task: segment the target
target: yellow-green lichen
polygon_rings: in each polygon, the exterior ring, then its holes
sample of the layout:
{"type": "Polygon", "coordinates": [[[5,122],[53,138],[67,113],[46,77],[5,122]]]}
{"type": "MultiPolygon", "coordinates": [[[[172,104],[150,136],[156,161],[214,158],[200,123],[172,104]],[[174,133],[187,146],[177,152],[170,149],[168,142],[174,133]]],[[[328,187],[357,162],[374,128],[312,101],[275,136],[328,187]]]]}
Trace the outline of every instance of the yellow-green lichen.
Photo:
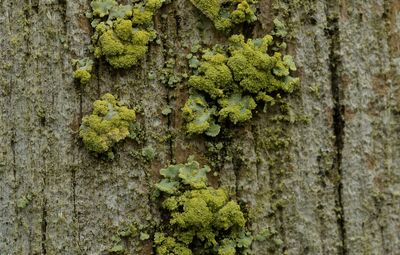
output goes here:
{"type": "Polygon", "coordinates": [[[259,103],[264,103],[264,110],[275,103],[275,98],[280,98],[282,93],[291,93],[299,82],[299,78],[294,78],[289,74],[297,69],[291,55],[283,55],[279,52],[274,52],[271,48],[273,38],[269,34],[261,38],[245,40],[243,35],[232,35],[229,40],[229,44],[225,47],[218,45],[212,49],[205,50],[198,68],[195,68],[194,73],[188,80],[188,85],[191,89],[189,98],[182,110],[186,123],[186,129],[189,134],[196,134],[205,133],[214,136],[218,135],[222,123],[229,121],[234,124],[247,121],[252,118],[253,112],[259,103]],[[210,132],[210,127],[218,127],[214,132],[210,132]]]}
{"type": "Polygon", "coordinates": [[[252,116],[252,112],[256,107],[256,103],[251,96],[243,96],[243,97],[239,94],[234,94],[226,98],[219,99],[219,103],[222,108],[219,112],[220,119],[229,118],[232,123],[235,124],[239,122],[243,122],[249,120],[252,116]]]}
{"type": "Polygon", "coordinates": [[[82,58],[84,59],[76,60],[73,63],[75,67],[76,68],[73,74],[73,77],[78,80],[79,80],[80,84],[84,85],[88,83],[90,83],[89,82],[91,78],[91,74],[93,65],[93,61],[89,58],[82,58]]]}
{"type": "Polygon", "coordinates": [[[220,130],[220,126],[215,123],[216,109],[215,107],[209,108],[208,104],[203,96],[198,94],[192,94],[189,98],[182,109],[183,115],[187,123],[186,125],[188,132],[194,134],[198,134],[205,133],[210,136],[217,136],[220,130]]]}
{"type": "Polygon", "coordinates": [[[114,144],[126,138],[129,134],[129,126],[135,119],[135,111],[125,106],[120,102],[111,94],[107,93],[101,97],[101,100],[96,100],[93,105],[93,114],[83,117],[82,123],[80,129],[80,135],[86,147],[91,151],[98,153],[107,153],[108,156],[112,157],[112,152],[111,150],[114,144]]]}
{"type": "Polygon", "coordinates": [[[219,30],[228,31],[235,25],[243,23],[251,23],[257,20],[255,13],[255,9],[254,5],[258,1],[254,0],[229,0],[225,1],[217,0],[191,0],[192,3],[206,16],[213,21],[215,27],[219,30]]]}
{"type": "Polygon", "coordinates": [[[229,86],[233,83],[233,79],[232,74],[229,68],[226,64],[228,59],[225,55],[219,53],[215,54],[206,54],[203,56],[204,62],[199,66],[198,71],[200,75],[192,75],[188,82],[190,87],[194,88],[198,90],[205,91],[213,98],[217,98],[224,95],[224,90],[229,89],[229,86]]]}
{"type": "Polygon", "coordinates": [[[27,194],[29,195],[22,196],[18,199],[16,204],[17,206],[17,208],[22,209],[26,208],[32,200],[32,196],[31,194],[27,194]]]}
{"type": "Polygon", "coordinates": [[[148,43],[155,38],[156,34],[153,28],[152,19],[156,10],[161,7],[164,0],[150,0],[146,2],[141,2],[137,3],[133,6],[129,5],[118,5],[116,1],[112,0],[96,0],[91,2],[92,12],[88,17],[92,17],[92,25],[95,29],[95,33],[92,37],[93,47],[93,51],[96,58],[104,57],[110,65],[116,68],[129,68],[136,64],[144,57],[148,50],[148,43]]]}
{"type": "Polygon", "coordinates": [[[103,17],[109,14],[110,10],[117,5],[116,1],[114,0],[96,0],[98,1],[93,1],[91,2],[91,6],[93,10],[93,15],[96,16],[103,17]]]}
{"type": "Polygon", "coordinates": [[[273,19],[274,27],[273,35],[276,36],[283,38],[288,34],[287,28],[286,27],[284,23],[277,18],[273,19]]]}
{"type": "Polygon", "coordinates": [[[142,149],[141,154],[141,155],[145,160],[145,161],[149,162],[153,161],[156,157],[157,156],[157,152],[155,148],[154,148],[150,145],[142,149]]]}
{"type": "Polygon", "coordinates": [[[156,254],[160,255],[205,254],[217,254],[221,255],[248,254],[252,239],[245,227],[246,221],[245,216],[237,202],[230,200],[226,190],[220,188],[216,189],[208,186],[206,173],[210,171],[209,167],[205,166],[201,168],[198,162],[189,159],[188,163],[184,164],[172,165],[159,171],[164,178],[155,186],[162,192],[163,199],[162,208],[168,215],[165,221],[155,235],[154,244],[156,250],[156,254]]]}

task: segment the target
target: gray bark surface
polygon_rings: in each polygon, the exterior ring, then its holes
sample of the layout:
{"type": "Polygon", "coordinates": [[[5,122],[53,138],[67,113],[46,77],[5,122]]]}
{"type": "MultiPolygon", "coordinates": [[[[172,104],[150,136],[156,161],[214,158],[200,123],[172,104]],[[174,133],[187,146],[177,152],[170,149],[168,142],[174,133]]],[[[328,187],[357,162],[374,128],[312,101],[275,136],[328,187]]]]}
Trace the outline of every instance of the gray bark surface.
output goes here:
{"type": "MultiPolygon", "coordinates": [[[[140,231],[151,235],[151,225],[161,219],[153,198],[153,186],[159,179],[158,171],[172,161],[183,162],[190,154],[203,164],[214,163],[218,176],[210,178],[214,186],[226,186],[251,217],[250,227],[255,233],[267,228],[273,233],[266,241],[254,241],[252,248],[253,254],[400,254],[400,2],[396,0],[350,0],[303,1],[259,0],[259,20],[256,25],[237,29],[247,36],[256,37],[271,32],[275,16],[285,21],[289,31],[287,52],[294,56],[301,82],[299,89],[288,98],[290,120],[281,120],[278,108],[265,112],[260,111],[246,124],[233,129],[234,139],[210,139],[202,137],[187,137],[182,130],[183,121],[180,112],[188,93],[184,82],[170,89],[156,80],[148,80],[148,72],[153,70],[159,76],[166,60],[173,57],[176,61],[175,73],[188,72],[185,45],[201,44],[209,46],[226,41],[228,36],[215,30],[212,23],[187,0],[176,0],[160,9],[155,18],[155,28],[161,36],[161,44],[151,43],[147,57],[136,67],[122,71],[113,70],[105,61],[98,61],[94,69],[94,77],[88,86],[80,87],[72,77],[72,60],[89,56],[91,27],[84,13],[90,9],[90,0],[0,0],[0,254],[105,254],[112,245],[112,238],[121,226],[132,223],[145,227],[140,231]],[[117,145],[116,160],[106,161],[96,158],[84,148],[78,134],[82,116],[90,112],[93,101],[109,91],[131,106],[139,107],[138,122],[141,128],[140,143],[129,139],[117,145]],[[148,162],[139,155],[145,146],[152,146],[158,152],[155,160],[148,162]],[[224,144],[222,151],[211,153],[209,147],[220,142],[224,144]],[[173,112],[167,116],[161,113],[168,105],[173,112]]],[[[152,254],[152,242],[135,237],[124,240],[130,254],[152,254]]]]}

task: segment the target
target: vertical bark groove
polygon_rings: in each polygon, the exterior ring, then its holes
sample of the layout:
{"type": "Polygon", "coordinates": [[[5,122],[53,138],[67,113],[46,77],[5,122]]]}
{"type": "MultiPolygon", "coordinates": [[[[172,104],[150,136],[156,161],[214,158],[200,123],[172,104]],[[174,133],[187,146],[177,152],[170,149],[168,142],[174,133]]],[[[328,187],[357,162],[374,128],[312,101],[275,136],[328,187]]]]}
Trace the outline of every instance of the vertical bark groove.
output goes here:
{"type": "MultiPolygon", "coordinates": [[[[171,163],[174,158],[173,142],[172,139],[169,139],[168,144],[168,149],[169,161],[170,159],[171,163]]],[[[172,132],[172,114],[174,113],[173,109],[172,111],[167,117],[167,130],[169,133],[170,136],[172,132]]],[[[170,89],[167,89],[166,102],[168,106],[166,107],[170,107],[171,100],[170,99],[170,89]]]]}
{"type": "MultiPolygon", "coordinates": [[[[18,188],[17,174],[16,165],[16,152],[15,147],[16,143],[15,138],[16,137],[15,132],[15,127],[13,126],[11,130],[11,135],[10,146],[12,154],[12,160],[11,165],[12,163],[11,169],[12,167],[13,181],[13,187],[12,185],[13,192],[14,198],[13,196],[14,201],[17,201],[17,197],[16,196],[18,188]]],[[[14,208],[16,219],[18,218],[18,209],[16,204],[15,203],[14,208]]],[[[10,92],[10,99],[12,94],[10,92]]]]}
{"type": "Polygon", "coordinates": [[[76,184],[77,186],[76,179],[76,169],[74,166],[71,170],[71,174],[72,194],[73,212],[72,219],[73,219],[73,223],[75,226],[77,230],[76,238],[77,243],[76,245],[78,248],[79,249],[79,226],[78,216],[76,199],[76,184]]]}
{"type": "MultiPolygon", "coordinates": [[[[47,212],[46,208],[47,202],[46,198],[44,198],[42,209],[42,213],[41,234],[41,240],[42,254],[45,255],[47,254],[46,244],[47,234],[47,212]]],[[[44,193],[44,190],[43,191],[44,193]]]]}
{"type": "MultiPolygon", "coordinates": [[[[340,83],[339,75],[341,62],[339,53],[340,49],[339,17],[337,12],[331,13],[328,10],[327,15],[327,30],[326,32],[330,41],[329,64],[331,89],[332,93],[333,107],[333,131],[335,139],[334,144],[336,150],[334,159],[333,160],[332,171],[336,172],[338,178],[337,183],[337,197],[335,203],[336,204],[338,228],[341,241],[341,249],[339,250],[341,254],[345,255],[347,254],[346,245],[346,236],[345,219],[343,201],[342,199],[343,189],[342,177],[343,173],[341,166],[342,158],[342,153],[344,141],[344,132],[345,122],[343,117],[344,111],[344,106],[341,102],[342,93],[340,83]]],[[[335,9],[336,1],[332,1],[326,8],[335,9]]]]}

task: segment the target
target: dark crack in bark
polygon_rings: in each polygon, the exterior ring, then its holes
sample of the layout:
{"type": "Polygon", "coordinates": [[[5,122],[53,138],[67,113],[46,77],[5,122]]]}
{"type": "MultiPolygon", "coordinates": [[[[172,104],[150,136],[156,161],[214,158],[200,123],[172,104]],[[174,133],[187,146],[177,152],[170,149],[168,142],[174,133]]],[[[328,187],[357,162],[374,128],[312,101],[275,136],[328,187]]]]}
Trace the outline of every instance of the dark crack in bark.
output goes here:
{"type": "Polygon", "coordinates": [[[46,164],[45,159],[43,159],[43,166],[45,169],[42,178],[43,184],[41,192],[43,197],[42,209],[41,220],[41,243],[42,255],[46,255],[47,253],[46,245],[47,235],[47,200],[45,192],[46,192],[47,181],[47,177],[46,164]]]}
{"type": "Polygon", "coordinates": [[[77,167],[72,167],[71,170],[71,184],[72,194],[73,212],[73,223],[76,227],[77,231],[76,236],[77,244],[78,249],[80,249],[80,242],[79,225],[79,221],[77,207],[76,199],[77,201],[76,190],[77,184],[76,175],[77,167]]]}
{"type": "MultiPolygon", "coordinates": [[[[16,143],[15,138],[16,134],[15,133],[15,128],[13,125],[12,130],[10,145],[12,153],[12,169],[14,182],[13,183],[13,188],[14,198],[16,202],[17,187],[18,185],[17,179],[16,162],[16,154],[15,147],[16,143]]],[[[16,204],[14,209],[16,217],[18,216],[18,209],[16,204]]],[[[10,97],[11,99],[11,96],[10,97]]]]}
{"type": "Polygon", "coordinates": [[[255,125],[251,125],[251,132],[253,137],[254,145],[253,147],[255,152],[256,157],[256,161],[255,165],[256,169],[256,181],[257,189],[259,189],[260,168],[259,156],[258,151],[259,153],[258,142],[256,141],[259,141],[259,135],[256,129],[256,127],[255,125]]]}
{"type": "Polygon", "coordinates": [[[341,166],[342,160],[342,155],[344,140],[344,132],[345,122],[343,117],[344,111],[344,106],[341,102],[342,96],[342,91],[340,85],[339,69],[341,64],[340,53],[339,55],[340,45],[339,14],[338,13],[336,1],[331,1],[327,7],[328,9],[326,13],[327,17],[327,25],[326,34],[330,41],[329,68],[331,75],[330,82],[331,80],[331,86],[333,105],[333,130],[335,139],[334,144],[336,150],[331,171],[336,173],[338,177],[336,188],[336,193],[337,195],[335,203],[338,228],[341,242],[341,246],[339,249],[339,254],[347,255],[346,241],[345,215],[343,201],[343,185],[342,181],[343,171],[341,166]]]}
{"type": "Polygon", "coordinates": [[[43,255],[47,254],[46,245],[47,233],[47,211],[46,207],[47,205],[47,201],[45,197],[44,199],[42,209],[42,214],[41,231],[42,237],[41,241],[42,253],[43,255]]]}

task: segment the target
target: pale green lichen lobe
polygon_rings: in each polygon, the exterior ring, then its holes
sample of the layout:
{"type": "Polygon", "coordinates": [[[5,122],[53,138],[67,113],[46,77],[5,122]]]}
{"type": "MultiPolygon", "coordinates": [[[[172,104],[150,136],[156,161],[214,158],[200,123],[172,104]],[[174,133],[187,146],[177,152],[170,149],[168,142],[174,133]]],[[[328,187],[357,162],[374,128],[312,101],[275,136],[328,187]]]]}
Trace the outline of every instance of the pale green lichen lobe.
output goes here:
{"type": "Polygon", "coordinates": [[[208,104],[203,96],[198,94],[194,94],[189,97],[182,110],[184,117],[187,122],[186,127],[188,132],[194,134],[200,134],[205,132],[211,136],[215,136],[219,133],[220,127],[219,125],[215,124],[216,108],[214,107],[210,108],[208,104]]]}
{"type": "Polygon", "coordinates": [[[252,118],[252,112],[256,107],[256,103],[254,99],[250,96],[243,96],[243,97],[239,94],[234,94],[229,97],[218,100],[221,107],[221,111],[220,109],[219,114],[220,119],[229,118],[232,123],[235,124],[239,122],[243,122],[248,120],[252,118]]]}

